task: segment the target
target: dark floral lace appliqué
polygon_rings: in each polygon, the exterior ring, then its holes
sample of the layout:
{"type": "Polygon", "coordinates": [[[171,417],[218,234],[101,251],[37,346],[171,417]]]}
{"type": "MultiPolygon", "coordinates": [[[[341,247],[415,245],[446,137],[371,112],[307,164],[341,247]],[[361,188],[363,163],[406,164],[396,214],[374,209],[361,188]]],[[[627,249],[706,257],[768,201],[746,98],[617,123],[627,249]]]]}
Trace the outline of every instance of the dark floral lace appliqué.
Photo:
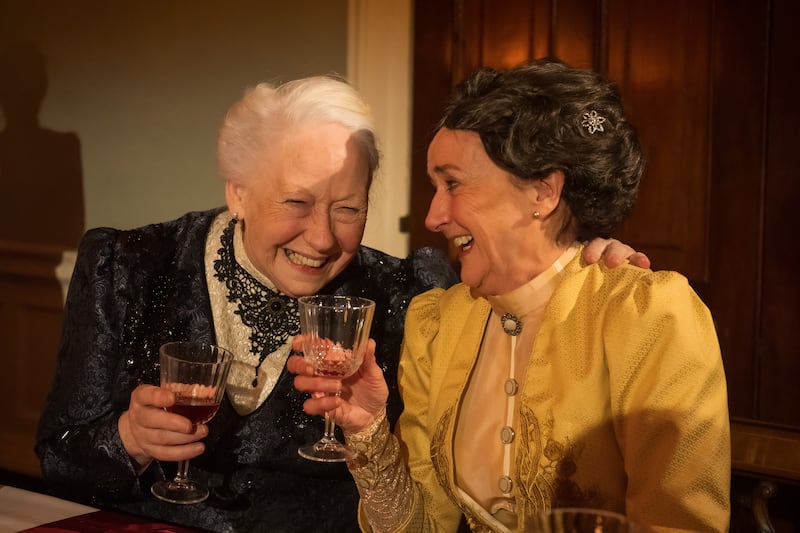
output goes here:
{"type": "Polygon", "coordinates": [[[236,261],[234,251],[234,231],[237,221],[234,217],[223,232],[220,240],[219,259],[214,261],[215,277],[225,283],[228,292],[227,297],[230,302],[238,302],[238,307],[235,313],[241,317],[242,323],[253,330],[250,338],[251,352],[258,357],[259,361],[255,369],[254,388],[257,384],[259,369],[265,358],[285,343],[289,337],[299,333],[299,323],[298,308],[296,299],[272,290],[259,282],[236,261]]]}

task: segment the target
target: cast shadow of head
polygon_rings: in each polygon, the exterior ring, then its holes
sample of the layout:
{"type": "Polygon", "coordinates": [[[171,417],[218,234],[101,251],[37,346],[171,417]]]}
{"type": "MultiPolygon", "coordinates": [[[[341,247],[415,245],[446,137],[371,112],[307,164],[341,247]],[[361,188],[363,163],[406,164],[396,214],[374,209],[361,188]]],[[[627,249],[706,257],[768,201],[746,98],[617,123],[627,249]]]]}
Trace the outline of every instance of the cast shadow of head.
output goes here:
{"type": "Polygon", "coordinates": [[[84,206],[80,141],[76,134],[58,132],[44,128],[39,123],[39,113],[47,88],[47,79],[44,56],[38,47],[29,42],[15,42],[0,49],[0,108],[5,118],[5,127],[0,133],[0,196],[4,204],[0,212],[0,241],[6,241],[48,245],[69,249],[75,248],[83,232],[84,220],[84,206]]]}

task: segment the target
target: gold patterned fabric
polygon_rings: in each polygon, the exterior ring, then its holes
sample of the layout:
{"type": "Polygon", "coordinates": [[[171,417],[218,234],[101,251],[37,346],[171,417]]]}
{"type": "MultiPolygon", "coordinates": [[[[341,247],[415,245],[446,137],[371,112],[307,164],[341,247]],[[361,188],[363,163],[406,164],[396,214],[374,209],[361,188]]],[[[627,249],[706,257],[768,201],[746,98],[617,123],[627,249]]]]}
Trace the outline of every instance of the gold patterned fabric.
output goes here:
{"type": "MultiPolygon", "coordinates": [[[[578,506],[602,508],[624,513],[650,531],[726,531],[729,523],[730,445],[726,382],[711,314],[679,273],[650,271],[624,266],[614,269],[582,263],[581,252],[567,265],[546,309],[532,349],[518,403],[514,477],[517,531],[523,531],[533,515],[552,507],[578,506]]],[[[474,531],[505,531],[503,527],[486,520],[486,511],[458,487],[453,447],[458,420],[471,414],[461,410],[464,393],[479,354],[491,308],[486,299],[473,297],[462,283],[446,291],[437,288],[415,298],[408,311],[399,377],[405,408],[396,429],[400,457],[406,458],[414,492],[412,509],[400,509],[407,520],[397,520],[397,531],[456,531],[462,512],[474,531]]],[[[369,501],[362,496],[362,526],[367,522],[369,501]]]]}

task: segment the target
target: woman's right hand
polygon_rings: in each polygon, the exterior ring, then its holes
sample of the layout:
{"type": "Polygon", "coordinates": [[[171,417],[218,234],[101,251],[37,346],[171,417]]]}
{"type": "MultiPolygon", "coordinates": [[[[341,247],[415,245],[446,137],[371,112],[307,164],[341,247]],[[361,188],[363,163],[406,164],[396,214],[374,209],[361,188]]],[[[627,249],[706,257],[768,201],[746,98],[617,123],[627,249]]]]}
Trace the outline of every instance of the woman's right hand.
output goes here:
{"type": "MultiPolygon", "coordinates": [[[[336,423],[347,434],[356,433],[367,427],[384,411],[388,397],[388,388],[381,369],[375,358],[375,341],[371,338],[368,342],[364,360],[358,370],[349,378],[341,380],[316,376],[312,365],[299,355],[292,355],[287,362],[287,369],[296,375],[294,385],[297,390],[308,393],[312,396],[304,402],[304,412],[313,415],[323,415],[326,411],[336,410],[335,417],[336,423]]],[[[292,349],[298,352],[303,349],[299,334],[293,342],[292,349]]]]}
{"type": "Polygon", "coordinates": [[[175,462],[196,457],[203,453],[205,446],[200,440],[208,434],[207,425],[201,424],[196,426],[185,417],[164,410],[176,401],[173,393],[163,388],[151,385],[140,385],[132,392],[128,410],[121,415],[118,421],[118,428],[122,444],[136,465],[139,474],[154,460],[175,462]]]}

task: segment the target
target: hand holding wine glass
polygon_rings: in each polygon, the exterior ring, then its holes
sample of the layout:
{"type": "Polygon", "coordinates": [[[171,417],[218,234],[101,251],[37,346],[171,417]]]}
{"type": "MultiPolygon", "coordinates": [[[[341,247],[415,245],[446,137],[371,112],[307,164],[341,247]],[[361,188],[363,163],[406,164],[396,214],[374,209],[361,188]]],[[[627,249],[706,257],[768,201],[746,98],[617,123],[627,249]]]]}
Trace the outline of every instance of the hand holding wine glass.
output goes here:
{"type": "Polygon", "coordinates": [[[372,425],[385,411],[387,405],[389,390],[382,368],[377,362],[375,353],[377,346],[373,339],[368,339],[363,362],[353,375],[343,380],[337,380],[320,376],[315,373],[313,365],[303,357],[303,335],[297,335],[292,342],[292,349],[297,355],[290,356],[286,364],[287,369],[295,375],[294,382],[295,388],[310,395],[303,403],[303,410],[309,415],[324,416],[325,412],[335,410],[336,426],[341,428],[345,434],[357,433],[372,425]]]}
{"type": "MultiPolygon", "coordinates": [[[[171,342],[160,347],[161,387],[175,393],[175,403],[166,409],[171,412],[186,417],[195,425],[209,421],[217,411],[225,389],[226,381],[233,355],[225,349],[216,346],[190,342],[171,342]]],[[[151,488],[151,493],[158,498],[173,503],[188,504],[201,502],[208,497],[208,489],[188,479],[188,460],[181,460],[178,465],[178,470],[174,479],[157,482],[151,488]]]]}
{"type": "MultiPolygon", "coordinates": [[[[375,305],[373,301],[363,298],[349,296],[315,295],[300,298],[298,301],[304,358],[313,366],[315,375],[334,379],[343,380],[353,375],[361,365],[367,346],[375,305]]],[[[355,455],[354,450],[339,442],[334,435],[335,425],[335,411],[325,411],[325,429],[323,437],[313,444],[299,448],[298,453],[307,459],[326,462],[351,460],[355,455]]]]}

